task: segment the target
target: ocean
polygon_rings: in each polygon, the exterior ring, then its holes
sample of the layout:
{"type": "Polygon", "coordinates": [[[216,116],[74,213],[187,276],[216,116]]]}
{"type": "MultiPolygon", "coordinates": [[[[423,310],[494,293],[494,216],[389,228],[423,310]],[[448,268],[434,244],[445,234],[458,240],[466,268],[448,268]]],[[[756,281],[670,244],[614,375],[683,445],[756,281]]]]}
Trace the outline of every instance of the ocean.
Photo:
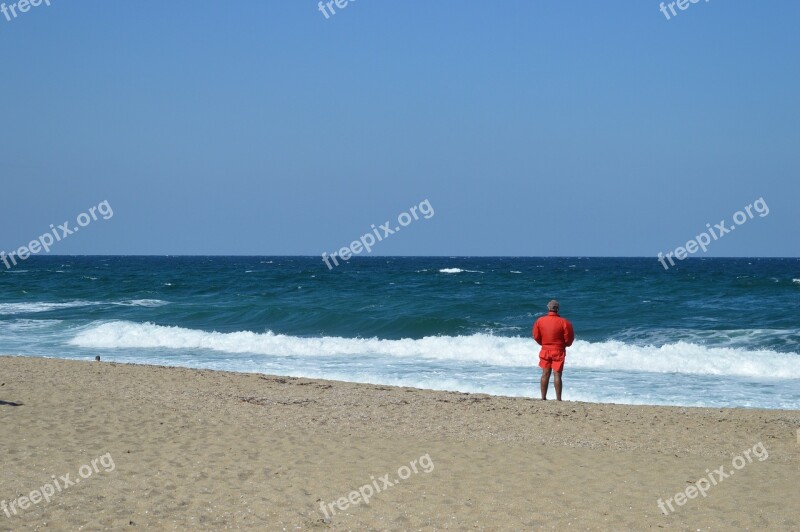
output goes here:
{"type": "Polygon", "coordinates": [[[800,259],[743,258],[739,259],[689,258],[667,271],[653,258],[585,258],[357,257],[330,271],[319,257],[181,257],[35,256],[7,270],[0,264],[0,353],[91,360],[98,354],[105,361],[192,367],[538,398],[538,347],[531,337],[531,326],[551,298],[561,301],[561,314],[573,322],[577,340],[568,352],[564,373],[564,400],[635,404],[800,409],[800,259]]]}

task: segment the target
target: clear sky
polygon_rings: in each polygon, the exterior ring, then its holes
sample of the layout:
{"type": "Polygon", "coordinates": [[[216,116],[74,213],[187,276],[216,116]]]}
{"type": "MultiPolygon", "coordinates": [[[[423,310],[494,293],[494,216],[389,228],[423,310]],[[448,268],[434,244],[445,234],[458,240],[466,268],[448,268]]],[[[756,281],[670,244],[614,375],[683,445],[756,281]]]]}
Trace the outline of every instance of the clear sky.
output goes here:
{"type": "Polygon", "coordinates": [[[11,251],[106,199],[115,213],[52,247],[58,254],[317,254],[334,251],[427,198],[436,214],[416,222],[375,246],[378,255],[553,255],[650,256],[675,249],[705,229],[763,196],[770,210],[710,245],[706,256],[800,256],[800,30],[800,1],[701,0],[667,20],[656,0],[584,1],[501,0],[493,2],[438,0],[356,0],[326,19],[313,0],[172,1],[100,2],[53,0],[9,20],[0,14],[0,199],[3,209],[0,250],[11,251]]]}

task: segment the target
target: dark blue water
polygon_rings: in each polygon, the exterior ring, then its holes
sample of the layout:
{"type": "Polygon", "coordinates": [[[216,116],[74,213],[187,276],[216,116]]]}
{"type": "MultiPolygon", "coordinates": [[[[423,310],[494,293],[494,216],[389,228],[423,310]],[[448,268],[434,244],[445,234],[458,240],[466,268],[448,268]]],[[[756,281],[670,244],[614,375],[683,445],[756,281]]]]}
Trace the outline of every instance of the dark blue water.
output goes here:
{"type": "Polygon", "coordinates": [[[635,403],[800,408],[800,259],[688,259],[666,272],[655,258],[407,258],[357,257],[330,272],[319,257],[74,257],[36,256],[7,271],[0,266],[0,352],[91,359],[97,354],[117,361],[179,365],[514,395],[538,396],[537,347],[530,338],[530,327],[550,299],[560,299],[562,314],[573,322],[578,338],[567,357],[565,399],[635,403]]]}

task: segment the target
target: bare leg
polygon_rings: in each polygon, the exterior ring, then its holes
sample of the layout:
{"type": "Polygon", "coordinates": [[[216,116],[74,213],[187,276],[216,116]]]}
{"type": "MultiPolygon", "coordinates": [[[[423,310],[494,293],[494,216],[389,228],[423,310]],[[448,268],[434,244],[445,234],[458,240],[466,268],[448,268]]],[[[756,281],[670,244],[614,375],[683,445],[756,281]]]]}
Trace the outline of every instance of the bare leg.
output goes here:
{"type": "Polygon", "coordinates": [[[554,372],[554,385],[556,393],[557,400],[561,402],[562,384],[562,377],[561,379],[562,372],[554,372]]]}
{"type": "Polygon", "coordinates": [[[547,391],[548,391],[551,369],[546,369],[542,368],[542,374],[540,382],[541,396],[542,400],[546,400],[547,391]]]}

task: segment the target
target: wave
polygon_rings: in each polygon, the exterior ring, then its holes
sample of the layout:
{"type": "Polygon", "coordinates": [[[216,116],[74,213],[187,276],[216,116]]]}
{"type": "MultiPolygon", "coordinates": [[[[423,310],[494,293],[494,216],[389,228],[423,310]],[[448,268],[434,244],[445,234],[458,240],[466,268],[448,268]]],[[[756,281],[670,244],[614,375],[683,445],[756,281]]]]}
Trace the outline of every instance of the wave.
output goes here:
{"type": "Polygon", "coordinates": [[[169,304],[169,302],[161,300],[155,299],[138,299],[136,300],[131,300],[119,302],[111,303],[114,305],[124,306],[147,307],[158,307],[163,306],[169,304]]]}
{"type": "Polygon", "coordinates": [[[42,302],[20,303],[0,303],[0,315],[10,315],[47,312],[54,310],[69,308],[75,308],[96,305],[101,303],[89,301],[73,301],[71,302],[42,302]]]}
{"type": "MultiPolygon", "coordinates": [[[[538,348],[530,339],[518,337],[501,337],[482,334],[467,336],[442,336],[397,340],[332,337],[305,338],[267,332],[259,333],[247,331],[224,333],[124,321],[112,321],[92,324],[78,331],[68,343],[79,348],[207,350],[230,354],[249,354],[279,357],[378,357],[386,359],[424,359],[509,367],[529,367],[536,364],[538,348]]],[[[760,378],[800,379],[800,356],[796,353],[781,353],[769,350],[749,350],[741,348],[707,347],[682,341],[657,347],[634,345],[618,341],[590,342],[577,340],[568,352],[569,367],[609,371],[687,374],[760,378]]]]}
{"type": "Polygon", "coordinates": [[[0,331],[7,332],[18,333],[20,332],[45,329],[62,324],[63,320],[43,320],[21,319],[17,319],[13,321],[0,321],[0,331]]]}
{"type": "Polygon", "coordinates": [[[69,302],[31,302],[9,303],[0,303],[0,315],[9,315],[41,313],[65,309],[104,305],[126,306],[137,307],[157,307],[169,304],[169,302],[155,299],[137,299],[133,300],[125,300],[117,302],[107,302],[76,300],[69,302]]]}
{"type": "MultiPolygon", "coordinates": [[[[800,329],[700,329],[678,328],[652,328],[648,329],[634,328],[615,333],[615,338],[625,343],[657,345],[664,345],[680,341],[687,343],[713,347],[741,348],[748,349],[754,346],[762,346],[774,349],[781,345],[780,351],[791,351],[800,348],[800,329]]],[[[707,317],[694,317],[694,321],[717,323],[719,319],[707,317]]]]}
{"type": "Polygon", "coordinates": [[[454,273],[485,273],[481,271],[463,270],[465,269],[455,268],[444,268],[439,270],[439,273],[453,274],[454,273]]]}

